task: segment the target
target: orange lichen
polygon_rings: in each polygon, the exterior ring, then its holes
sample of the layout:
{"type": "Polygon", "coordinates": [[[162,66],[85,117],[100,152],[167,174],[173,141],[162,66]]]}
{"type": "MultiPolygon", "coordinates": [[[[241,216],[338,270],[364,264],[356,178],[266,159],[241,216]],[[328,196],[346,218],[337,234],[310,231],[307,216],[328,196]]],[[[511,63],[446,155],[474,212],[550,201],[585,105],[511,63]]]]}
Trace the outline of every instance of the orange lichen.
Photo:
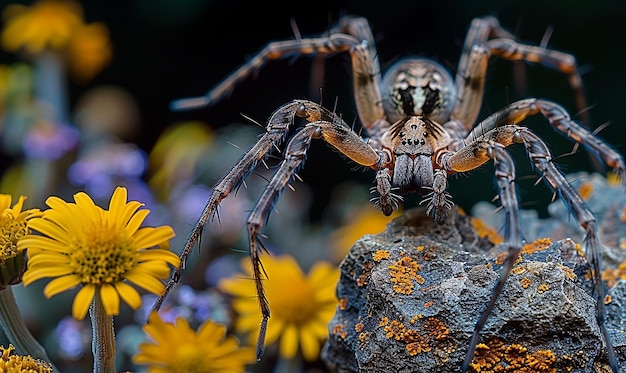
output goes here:
{"type": "Polygon", "coordinates": [[[607,282],[608,287],[613,287],[621,279],[626,280],[626,260],[621,262],[616,269],[607,269],[602,272],[602,279],[607,282]]]}
{"type": "Polygon", "coordinates": [[[506,345],[501,340],[493,339],[484,344],[478,344],[475,355],[470,365],[475,371],[487,373],[510,371],[532,373],[556,373],[557,371],[554,366],[557,360],[556,355],[550,350],[538,350],[533,352],[529,352],[527,347],[519,344],[514,344],[506,345]]]}
{"type": "Polygon", "coordinates": [[[358,338],[361,343],[365,343],[366,342],[368,338],[370,333],[366,332],[361,332],[360,334],[359,332],[358,338]]]}
{"type": "Polygon", "coordinates": [[[582,182],[578,188],[578,192],[579,196],[585,200],[589,200],[589,199],[593,193],[594,189],[594,186],[592,182],[582,182]]]}
{"type": "Polygon", "coordinates": [[[476,218],[471,218],[471,223],[476,233],[479,237],[488,239],[488,241],[495,245],[499,244],[504,242],[504,238],[493,228],[485,224],[483,220],[476,218]]]}
{"type": "Polygon", "coordinates": [[[373,264],[371,262],[367,262],[363,264],[363,272],[358,276],[356,280],[357,286],[362,287],[366,285],[371,275],[371,269],[373,268],[373,264]]]}
{"type": "Polygon", "coordinates": [[[343,311],[346,309],[347,309],[348,304],[348,300],[347,297],[340,297],[338,305],[340,310],[343,311]]]}
{"type": "Polygon", "coordinates": [[[514,274],[518,275],[523,273],[526,272],[527,268],[524,266],[522,264],[511,269],[511,273],[514,274]]]}
{"type": "Polygon", "coordinates": [[[382,317],[380,323],[379,321],[379,326],[384,326],[388,325],[389,321],[389,319],[385,316],[386,317],[382,317]]]}
{"type": "Polygon", "coordinates": [[[429,301],[424,304],[424,308],[430,308],[434,303],[433,301],[429,301]]]}
{"type": "Polygon", "coordinates": [[[357,323],[355,326],[355,331],[358,333],[362,332],[363,328],[364,328],[364,324],[362,323],[357,323]]]}
{"type": "Polygon", "coordinates": [[[389,270],[390,280],[393,284],[393,290],[402,294],[412,294],[414,286],[413,281],[418,281],[417,272],[421,270],[421,266],[414,260],[410,257],[404,255],[400,260],[388,267],[389,270]]]}
{"type": "Polygon", "coordinates": [[[345,330],[345,326],[342,324],[338,324],[333,326],[333,333],[334,335],[338,335],[343,339],[345,339],[347,335],[347,331],[345,330]]]}
{"type": "Polygon", "coordinates": [[[416,249],[418,251],[422,251],[424,250],[424,246],[420,245],[421,246],[417,246],[416,249]]]}
{"type": "Polygon", "coordinates": [[[549,290],[549,286],[545,283],[541,283],[537,288],[537,292],[541,294],[549,290]]]}
{"type": "Polygon", "coordinates": [[[529,287],[532,281],[528,278],[523,278],[521,279],[520,280],[521,286],[525,289],[529,287]]]}
{"type": "Polygon", "coordinates": [[[552,243],[551,239],[548,237],[544,238],[539,238],[534,241],[531,243],[523,245],[521,252],[523,254],[531,254],[537,251],[541,251],[547,249],[552,243]]]}
{"type": "Polygon", "coordinates": [[[577,277],[572,268],[559,264],[558,266],[563,270],[566,277],[571,280],[575,282],[579,279],[577,277]]]}
{"type": "Polygon", "coordinates": [[[390,257],[390,253],[388,250],[380,249],[379,248],[373,255],[373,260],[378,262],[379,261],[384,259],[388,259],[390,257]]]}
{"type": "Polygon", "coordinates": [[[607,305],[611,303],[612,301],[612,296],[607,294],[604,299],[604,304],[608,304],[607,305]]]}
{"type": "Polygon", "coordinates": [[[449,330],[441,320],[434,317],[429,317],[425,323],[424,328],[428,333],[428,335],[436,340],[443,340],[447,338],[449,334],[449,330]]]}

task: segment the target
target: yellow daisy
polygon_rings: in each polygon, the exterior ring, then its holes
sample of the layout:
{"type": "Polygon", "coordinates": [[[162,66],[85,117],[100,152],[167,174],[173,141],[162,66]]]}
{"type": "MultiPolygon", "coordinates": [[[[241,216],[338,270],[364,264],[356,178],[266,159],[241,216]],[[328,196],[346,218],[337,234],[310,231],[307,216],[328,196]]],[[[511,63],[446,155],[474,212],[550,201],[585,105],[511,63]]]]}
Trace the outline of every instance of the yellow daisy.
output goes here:
{"type": "Polygon", "coordinates": [[[1,231],[0,238],[0,289],[12,284],[18,283],[25,268],[24,254],[17,244],[19,239],[27,235],[29,232],[27,225],[28,221],[32,218],[41,215],[38,209],[22,210],[26,197],[21,196],[13,207],[11,207],[12,197],[3,193],[0,197],[0,227],[1,231]]]}
{"type": "Polygon", "coordinates": [[[48,298],[79,285],[81,286],[73,302],[72,312],[75,319],[83,320],[97,290],[107,315],[113,316],[119,313],[120,298],[132,308],[137,309],[141,304],[141,298],[137,290],[128,284],[128,281],[154,294],[161,294],[165,288],[161,280],[169,276],[170,270],[167,264],[179,266],[179,257],[168,250],[170,239],[174,237],[174,231],[168,226],[139,228],[149,213],[147,209],[139,209],[143,204],[135,201],[127,202],[127,190],[119,186],[114,192],[107,211],[98,207],[87,194],[81,192],[74,195],[74,203],[68,203],[57,197],[49,197],[45,203],[51,208],[44,211],[42,217],[31,219],[27,225],[42,235],[31,234],[21,239],[17,248],[28,248],[28,268],[24,274],[23,280],[26,285],[43,278],[55,277],[44,287],[44,295],[48,298]]]}
{"type": "MultiPolygon", "coordinates": [[[[304,360],[313,361],[318,360],[321,345],[328,336],[328,324],[335,312],[337,304],[335,289],[339,276],[339,270],[327,262],[318,262],[313,265],[306,277],[293,257],[289,255],[276,256],[262,255],[262,263],[269,279],[263,281],[272,313],[269,320],[266,338],[266,346],[279,340],[279,354],[288,359],[294,358],[300,346],[304,360]]],[[[233,307],[238,316],[235,326],[237,331],[248,334],[250,343],[255,343],[258,334],[261,317],[254,284],[251,280],[252,270],[248,259],[243,259],[242,266],[246,272],[221,281],[218,286],[221,290],[234,296],[233,307]]]]}
{"type": "Polygon", "coordinates": [[[73,77],[80,83],[88,81],[106,66],[110,61],[112,57],[112,49],[109,37],[108,29],[104,23],[96,22],[86,25],[82,25],[76,29],[69,41],[66,51],[70,69],[73,77]]]}
{"type": "Polygon", "coordinates": [[[56,49],[64,48],[70,39],[74,28],[82,24],[82,8],[79,3],[67,0],[39,0],[30,7],[16,4],[8,5],[3,12],[5,26],[2,35],[2,44],[6,51],[16,51],[22,48],[31,54],[37,54],[49,47],[56,49]]]}
{"type": "Polygon", "coordinates": [[[45,373],[52,373],[52,369],[48,363],[40,360],[34,359],[30,356],[15,355],[15,348],[11,345],[7,348],[1,345],[0,346],[0,372],[9,373],[32,373],[36,372],[45,373]]]}
{"type": "Polygon", "coordinates": [[[135,364],[149,366],[149,373],[197,373],[244,372],[246,365],[256,361],[254,348],[250,347],[240,347],[239,342],[234,336],[226,336],[226,327],[207,319],[199,328],[197,332],[192,329],[184,318],[178,317],[175,324],[165,323],[157,313],[153,312],[149,317],[148,322],[143,329],[150,336],[154,343],[143,343],[139,345],[139,352],[132,358],[135,364]]]}

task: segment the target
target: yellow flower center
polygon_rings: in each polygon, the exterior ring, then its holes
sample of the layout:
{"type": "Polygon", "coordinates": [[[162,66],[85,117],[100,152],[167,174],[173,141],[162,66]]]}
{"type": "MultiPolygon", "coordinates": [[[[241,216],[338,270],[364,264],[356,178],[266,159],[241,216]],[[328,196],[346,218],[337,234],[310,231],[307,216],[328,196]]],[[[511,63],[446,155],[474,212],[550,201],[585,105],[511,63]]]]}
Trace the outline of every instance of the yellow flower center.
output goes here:
{"type": "Polygon", "coordinates": [[[29,356],[14,355],[14,347],[10,344],[8,348],[0,345],[0,372],[13,373],[27,373],[33,372],[50,373],[53,371],[46,362],[38,361],[29,356]]]}
{"type": "Polygon", "coordinates": [[[0,227],[1,231],[0,240],[0,264],[4,263],[5,261],[13,258],[18,254],[17,245],[17,241],[28,233],[27,226],[27,221],[24,219],[16,219],[12,213],[5,213],[0,219],[0,227]]]}
{"type": "Polygon", "coordinates": [[[135,266],[137,254],[129,238],[122,232],[117,229],[103,225],[94,224],[93,226],[87,227],[81,240],[75,243],[75,247],[70,254],[70,263],[75,269],[75,273],[81,275],[83,285],[88,283],[98,285],[109,283],[114,283],[123,280],[124,274],[135,266]]]}
{"type": "Polygon", "coordinates": [[[172,373],[208,373],[212,371],[212,367],[206,365],[207,360],[205,356],[210,351],[204,351],[194,344],[184,343],[176,347],[175,353],[176,359],[175,357],[176,364],[169,365],[168,370],[172,373]]]}
{"type": "Polygon", "coordinates": [[[317,312],[315,291],[305,278],[295,278],[291,277],[282,281],[278,278],[268,281],[268,299],[274,315],[288,323],[292,323],[298,325],[302,325],[311,321],[317,312]]]}

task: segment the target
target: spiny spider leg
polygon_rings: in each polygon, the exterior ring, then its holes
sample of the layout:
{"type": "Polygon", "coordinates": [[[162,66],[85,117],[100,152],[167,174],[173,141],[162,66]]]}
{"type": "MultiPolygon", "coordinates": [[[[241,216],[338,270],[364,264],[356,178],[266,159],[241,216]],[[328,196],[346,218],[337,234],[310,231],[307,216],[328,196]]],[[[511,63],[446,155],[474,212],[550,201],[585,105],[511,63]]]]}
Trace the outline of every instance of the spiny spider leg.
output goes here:
{"type": "MultiPolygon", "coordinates": [[[[614,371],[618,373],[618,366],[614,351],[604,324],[605,314],[604,299],[607,292],[601,279],[600,254],[600,248],[595,217],[583,200],[570,185],[563,174],[558,169],[552,160],[552,156],[546,144],[535,134],[526,127],[514,125],[504,125],[489,130],[481,136],[475,137],[474,130],[467,138],[472,141],[469,145],[455,153],[447,153],[442,156],[442,161],[446,168],[461,172],[476,168],[490,159],[489,146],[494,142],[507,146],[517,143],[523,143],[530,159],[543,181],[558,195],[585,231],[584,242],[592,269],[597,298],[597,321],[604,337],[608,361],[614,371]]],[[[568,127],[569,131],[563,132],[575,139],[595,150],[608,162],[612,162],[617,174],[623,177],[624,171],[624,163],[622,157],[593,136],[586,138],[590,134],[583,128],[571,122],[568,127]]],[[[508,107],[516,109],[507,113],[509,122],[515,123],[524,119],[531,110],[529,105],[514,106],[508,107]]],[[[500,113],[496,113],[480,123],[477,127],[482,129],[489,128],[499,122],[500,113]]],[[[483,314],[476,327],[470,349],[475,350],[478,339],[476,334],[483,325],[488,315],[483,314]]],[[[490,303],[494,303],[500,289],[496,289],[490,303]]],[[[472,358],[467,356],[463,366],[465,370],[472,358]]],[[[563,116],[553,120],[557,123],[568,118],[563,116]]],[[[550,111],[545,115],[549,120],[554,112],[550,111]]],[[[528,102],[534,102],[534,100],[524,100],[517,103],[528,102]]],[[[513,260],[510,254],[507,260],[513,260]]],[[[508,202],[504,199],[502,203],[508,202]]]]}
{"type": "Polygon", "coordinates": [[[520,252],[522,245],[522,237],[520,229],[519,210],[518,200],[515,189],[515,169],[514,162],[502,144],[491,142],[485,142],[487,157],[493,159],[495,168],[495,174],[499,190],[499,197],[504,213],[505,240],[508,245],[508,253],[499,279],[494,289],[491,297],[475,326],[466,355],[461,368],[462,372],[466,372],[474,356],[480,337],[480,333],[486,322],[502,290],[510,272],[520,252]]]}
{"type": "MultiPolygon", "coordinates": [[[[496,56],[513,61],[524,61],[538,63],[561,72],[567,75],[571,87],[574,92],[577,106],[585,123],[586,119],[586,102],[582,87],[582,81],[573,55],[541,47],[521,44],[510,38],[501,37],[489,40],[468,46],[470,41],[466,40],[465,48],[469,49],[469,56],[462,58],[458,68],[456,83],[459,101],[450,118],[461,121],[468,130],[472,128],[478,116],[482,103],[488,63],[491,56],[496,56]]],[[[476,26],[484,28],[479,21],[476,26]]],[[[483,37],[487,32],[482,32],[483,37]]]]}
{"type": "Polygon", "coordinates": [[[274,112],[269,119],[265,132],[259,139],[240,159],[218,183],[213,189],[211,195],[204,208],[200,217],[192,230],[180,255],[181,259],[180,267],[176,269],[168,283],[164,292],[153,306],[154,310],[158,310],[174,285],[179,281],[181,274],[185,267],[187,258],[201,235],[203,228],[216,211],[220,202],[241,184],[260,161],[270,154],[273,148],[279,145],[283,142],[296,115],[307,115],[302,110],[302,101],[293,101],[281,107],[274,112]]]}

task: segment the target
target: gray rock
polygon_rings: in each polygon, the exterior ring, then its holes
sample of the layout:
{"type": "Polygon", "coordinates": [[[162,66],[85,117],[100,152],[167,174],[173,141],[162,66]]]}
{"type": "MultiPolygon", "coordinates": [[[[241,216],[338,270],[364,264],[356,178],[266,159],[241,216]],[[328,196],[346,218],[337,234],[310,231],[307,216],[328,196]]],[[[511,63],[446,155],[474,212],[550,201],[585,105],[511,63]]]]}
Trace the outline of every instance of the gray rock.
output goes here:
{"type": "MultiPolygon", "coordinates": [[[[355,243],[341,264],[341,278],[336,290],[340,303],[329,327],[329,337],[321,356],[331,369],[340,372],[459,372],[475,325],[491,296],[505,257],[505,245],[495,245],[475,232],[469,218],[453,211],[442,226],[425,216],[424,209],[413,209],[394,220],[382,234],[365,236],[355,243]]],[[[515,265],[481,334],[481,342],[475,355],[474,367],[481,372],[517,371],[532,372],[595,372],[607,368],[602,335],[596,320],[596,307],[589,266],[576,242],[568,238],[558,241],[540,240],[525,246],[519,262],[515,265]]],[[[613,299],[607,307],[609,313],[607,327],[617,354],[626,373],[626,284],[622,279],[609,291],[613,299]]]]}

